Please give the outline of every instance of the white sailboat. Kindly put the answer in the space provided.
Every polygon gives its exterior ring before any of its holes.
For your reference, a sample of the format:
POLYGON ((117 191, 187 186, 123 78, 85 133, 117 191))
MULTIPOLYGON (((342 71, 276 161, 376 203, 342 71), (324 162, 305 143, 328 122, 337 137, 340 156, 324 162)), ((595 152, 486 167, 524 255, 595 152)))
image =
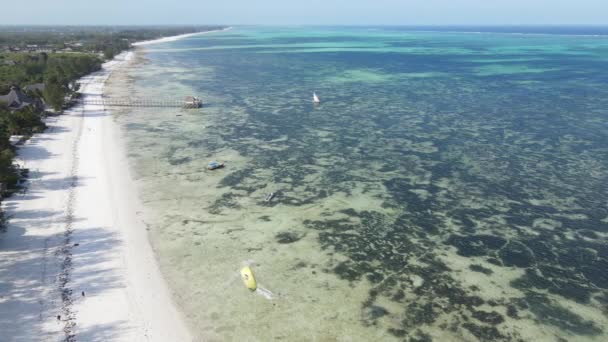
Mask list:
POLYGON ((314 91, 313 94, 313 103, 317 104, 321 102, 320 101, 318 97, 314 91))

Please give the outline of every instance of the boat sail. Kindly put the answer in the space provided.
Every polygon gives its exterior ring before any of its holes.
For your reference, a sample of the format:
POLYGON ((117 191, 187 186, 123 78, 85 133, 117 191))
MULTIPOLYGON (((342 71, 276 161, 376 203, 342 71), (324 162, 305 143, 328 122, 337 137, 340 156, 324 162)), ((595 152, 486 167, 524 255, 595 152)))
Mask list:
POLYGON ((314 91, 313 93, 313 103, 320 103, 320 101, 318 97, 314 91))

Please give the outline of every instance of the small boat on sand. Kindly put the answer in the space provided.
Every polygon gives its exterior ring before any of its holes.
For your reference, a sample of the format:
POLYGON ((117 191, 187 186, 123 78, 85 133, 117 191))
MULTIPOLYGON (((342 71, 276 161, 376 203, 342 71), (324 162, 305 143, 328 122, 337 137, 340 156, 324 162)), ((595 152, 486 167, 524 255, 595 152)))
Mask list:
POLYGON ((209 170, 213 170, 221 168, 223 168, 225 164, 223 163, 224 162, 220 163, 216 161, 212 161, 207 165, 207 169, 209 170))
POLYGON ((316 104, 320 103, 320 100, 314 91, 313 94, 313 103, 316 104))
POLYGON ((268 196, 265 197, 265 201, 268 202, 269 202, 275 197, 275 193, 273 192, 270 193, 266 195, 268 196))

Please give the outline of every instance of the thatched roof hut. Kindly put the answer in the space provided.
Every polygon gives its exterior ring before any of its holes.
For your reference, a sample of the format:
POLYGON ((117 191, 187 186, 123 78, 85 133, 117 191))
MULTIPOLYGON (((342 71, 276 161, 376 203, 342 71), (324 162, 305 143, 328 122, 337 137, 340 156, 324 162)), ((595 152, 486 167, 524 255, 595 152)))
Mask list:
POLYGON ((4 103, 10 110, 19 110, 32 105, 36 106, 38 105, 38 101, 29 97, 21 91, 19 87, 15 86, 12 86, 9 93, 6 95, 0 95, 0 103, 4 103))

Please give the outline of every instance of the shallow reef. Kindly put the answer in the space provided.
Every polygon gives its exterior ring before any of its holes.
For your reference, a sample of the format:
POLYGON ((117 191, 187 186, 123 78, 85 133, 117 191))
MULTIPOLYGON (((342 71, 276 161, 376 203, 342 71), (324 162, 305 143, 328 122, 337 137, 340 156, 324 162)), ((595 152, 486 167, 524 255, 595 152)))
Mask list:
MULTIPOLYGON (((571 38, 464 35, 342 32, 331 35, 242 30, 228 36, 198 41, 205 53, 190 50, 152 53, 158 65, 181 58, 184 69, 210 68, 203 82, 192 79, 179 81, 214 100, 199 116, 183 116, 187 123, 141 115, 127 118, 141 177, 153 184, 147 189, 152 202, 170 203, 174 215, 188 216, 182 206, 200 212, 205 224, 189 219, 180 241, 172 230, 159 227, 173 252, 193 245, 188 237, 209 234, 211 243, 233 243, 253 258, 271 255, 265 265, 293 259, 288 269, 323 281, 304 299, 314 303, 347 294, 359 312, 336 312, 331 324, 321 316, 303 319, 315 326, 344 328, 349 326, 399 341, 465 340, 494 341, 523 341, 539 336, 569 340, 606 340, 608 317, 608 193, 605 189, 608 182, 608 92, 601 54, 608 53, 606 42, 587 37, 584 44, 571 38), (227 167, 218 172, 205 172, 203 160, 227 158, 227 167), (155 192, 159 182, 177 193, 169 200, 155 192), (197 184, 204 184, 203 195, 186 197, 197 184), (310 102, 311 88, 324 100, 315 107, 310 102), (263 200, 266 192, 278 194, 270 203, 263 200), (220 241, 213 229, 220 230, 230 237, 220 241), (351 48, 323 50, 336 43, 351 48), (284 49, 294 43, 299 50, 284 49), (353 51, 361 43, 366 49, 353 51)), ((183 279, 201 270, 196 260, 174 257, 172 267, 184 270, 183 279)), ((290 283, 294 273, 286 273, 283 280, 290 283)))

